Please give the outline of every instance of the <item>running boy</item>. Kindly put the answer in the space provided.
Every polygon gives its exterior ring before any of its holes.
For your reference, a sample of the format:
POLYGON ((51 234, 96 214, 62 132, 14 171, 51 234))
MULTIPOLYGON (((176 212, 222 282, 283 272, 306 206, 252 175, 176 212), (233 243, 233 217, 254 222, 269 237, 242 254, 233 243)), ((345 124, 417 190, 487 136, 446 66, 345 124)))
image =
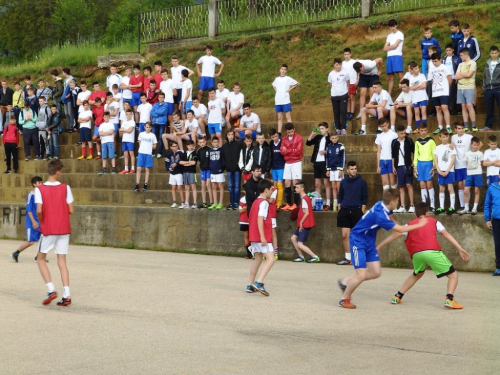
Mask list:
POLYGON ((437 237, 438 232, 457 249, 461 258, 466 262, 469 260, 469 255, 454 238, 451 234, 448 233, 440 222, 433 218, 429 217, 429 206, 422 202, 417 204, 416 209, 416 219, 408 223, 409 226, 419 223, 420 219, 426 218, 428 222, 425 226, 411 232, 394 233, 377 246, 377 250, 380 251, 389 243, 402 236, 406 236, 405 244, 412 260, 414 268, 413 274, 408 277, 398 292, 391 299, 391 304, 400 304, 404 295, 414 286, 417 281, 421 279, 427 266, 431 268, 438 278, 448 277, 447 293, 444 304, 445 308, 458 309, 464 308, 454 300, 454 295, 458 282, 458 274, 451 263, 441 250, 437 237))
POLYGON ((153 165, 153 160, 152 156, 153 152, 156 148, 158 142, 156 136, 152 132, 152 126, 150 122, 146 122, 145 127, 145 131, 139 134, 138 140, 139 146, 137 164, 136 185, 134 191, 135 192, 143 191, 144 193, 148 188, 149 172, 153 165), (141 191, 139 184, 142 168, 145 168, 145 182, 143 187, 141 191))
POLYGON ((66 256, 68 253, 69 239, 71 231, 70 222, 70 215, 74 213, 73 201, 74 201, 71 189, 68 185, 59 182, 62 173, 63 163, 59 160, 52 160, 48 162, 48 181, 43 184, 38 186, 35 190, 35 202, 37 205, 37 214, 40 221, 40 231, 42 235, 39 242, 37 261, 39 269, 48 291, 47 297, 43 302, 44 306, 48 304, 58 296, 57 292, 51 278, 50 272, 46 264, 46 256, 53 248, 57 256, 57 262, 61 273, 61 277, 63 285, 63 295, 62 300, 57 303, 58 306, 67 306, 71 304, 71 297, 69 283, 69 274, 66 262, 66 256))
POLYGON ((435 206, 435 194, 433 186, 434 166, 434 152, 436 145, 432 137, 427 136, 427 124, 422 124, 419 129, 420 137, 416 140, 415 144, 414 159, 413 163, 415 176, 420 185, 422 202, 427 202, 428 197, 430 204, 430 212, 434 214, 435 206))
POLYGON ((453 184, 455 180, 454 166, 457 153, 455 148, 451 149, 449 142, 450 138, 448 132, 443 128, 439 134, 439 138, 442 143, 436 147, 434 151, 434 162, 438 174, 439 194, 440 207, 436 209, 435 214, 437 215, 445 212, 444 207, 445 201, 445 190, 447 185, 450 196, 450 207, 446 212, 449 216, 455 213, 455 196, 453 184))
POLYGON ((410 202, 409 212, 414 214, 415 210, 413 199, 413 161, 412 154, 414 154, 414 143, 412 139, 406 135, 405 129, 403 125, 399 125, 397 128, 397 139, 392 140, 391 148, 392 158, 392 168, 397 178, 397 183, 400 193, 400 200, 401 206, 393 212, 398 213, 406 213, 405 200, 405 185, 407 189, 410 202))
POLYGON ((280 68, 280 76, 276 77, 272 84, 273 88, 276 92, 275 97, 275 110, 277 114, 278 129, 278 133, 281 137, 282 125, 283 127, 283 112, 285 115, 287 123, 291 123, 291 112, 292 110, 290 98, 290 92, 300 84, 297 81, 287 75, 287 71, 288 67, 286 64, 282 64, 280 68))
POLYGON ((484 155, 480 150, 480 139, 474 136, 471 141, 471 150, 466 152, 467 176, 465 184, 464 194, 465 200, 464 209, 457 212, 461 215, 469 213, 469 200, 471 187, 474 187, 474 206, 470 212, 472 215, 476 215, 479 201, 480 192, 479 188, 483 186, 482 171, 482 164, 484 159, 484 155))
POLYGON ((333 198, 333 205, 331 209, 335 212, 337 212, 338 204, 338 194, 340 187, 340 183, 342 180, 346 161, 345 148, 342 143, 339 142, 339 136, 336 134, 331 134, 330 139, 331 143, 327 146, 326 165, 326 175, 329 179, 331 183, 332 194, 333 198))

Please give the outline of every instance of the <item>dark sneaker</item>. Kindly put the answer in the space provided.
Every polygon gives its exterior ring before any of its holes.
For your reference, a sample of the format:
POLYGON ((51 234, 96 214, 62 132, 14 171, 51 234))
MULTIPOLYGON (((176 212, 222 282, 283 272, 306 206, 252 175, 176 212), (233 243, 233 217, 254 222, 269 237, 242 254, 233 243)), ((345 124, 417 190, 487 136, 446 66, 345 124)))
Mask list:
POLYGON ((48 295, 46 299, 42 302, 44 304, 42 305, 47 305, 51 303, 52 300, 56 299, 58 295, 57 296, 57 291, 53 290, 55 291, 48 293, 48 295))
POLYGON ((447 215, 452 215, 456 213, 456 210, 450 207, 446 212, 447 215))
POLYGON ((233 204, 229 204, 226 208, 226 210, 231 210, 233 208, 233 204))
POLYGON ((115 168, 113 168, 111 172, 111 174, 117 174, 117 172, 115 168))
POLYGON ((264 295, 265 296, 269 296, 269 293, 265 290, 264 285, 263 283, 254 282, 253 287, 257 291, 264 295))
POLYGON ((345 291, 347 285, 344 283, 343 283, 342 279, 338 279, 337 281, 339 288, 343 291, 345 291))
POLYGON ((247 285, 246 290, 247 293, 252 293, 256 292, 256 288, 255 290, 253 285, 247 285))
POLYGON ((435 212, 435 208, 434 207, 430 207, 430 211, 429 209, 430 213, 434 214, 435 212))
POLYGON ((200 209, 206 208, 206 204, 202 203, 201 203, 197 205, 197 208, 200 209))
POLYGON ((11 254, 11 256, 16 263, 18 262, 19 253, 20 252, 16 251, 15 252, 11 254))
POLYGON ((5 174, 9 174, 12 172, 9 170, 7 170, 3 173, 5 174))
POLYGON ((237 204, 233 204, 233 205, 232 209, 235 210, 239 210, 239 205, 237 204))
POLYGON ((362 130, 358 130, 355 134, 356 135, 365 135, 366 133, 366 132, 362 130))
POLYGON ((103 169, 98 173, 98 175, 102 175, 107 174, 107 171, 103 169))
POLYGON ((445 211, 444 209, 440 207, 441 208, 438 208, 433 212, 437 215, 444 213, 445 211))
POLYGON ((492 273, 492 276, 500 276, 500 269, 498 269, 492 273))
POLYGON ((346 259, 344 259, 336 263, 338 265, 350 265, 352 264, 350 260, 346 259))
POLYGON ((315 263, 320 262, 320 258, 317 256, 315 256, 310 259, 305 262, 307 263, 315 263))
POLYGON ((57 302, 57 306, 67 306, 71 304, 71 297, 63 297, 61 301, 57 302))

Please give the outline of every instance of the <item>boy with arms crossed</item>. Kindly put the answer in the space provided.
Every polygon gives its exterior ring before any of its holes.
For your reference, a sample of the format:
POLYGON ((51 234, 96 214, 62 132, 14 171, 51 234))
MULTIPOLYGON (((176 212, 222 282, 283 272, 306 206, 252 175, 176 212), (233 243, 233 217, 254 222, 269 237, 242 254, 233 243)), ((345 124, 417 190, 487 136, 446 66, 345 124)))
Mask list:
POLYGON ((344 70, 341 59, 335 57, 334 62, 334 70, 329 73, 328 80, 331 90, 330 90, 332 106, 334 115, 334 127, 336 130, 337 134, 346 134, 346 128, 348 108, 350 81, 350 76, 348 71, 344 70))
POLYGON ((461 104, 462 108, 462 114, 466 132, 469 132, 469 117, 472 124, 472 129, 474 132, 478 131, 476 124, 476 118, 474 106, 475 102, 475 79, 477 68, 476 62, 471 59, 468 48, 464 48, 460 50, 460 58, 462 61, 458 66, 455 78, 458 82, 457 100, 457 104, 461 104))
POLYGON ((285 181, 285 193, 287 204, 280 209, 285 210, 292 210, 296 208, 300 198, 297 192, 293 194, 294 201, 292 206, 292 189, 291 184, 297 184, 298 181, 302 179, 303 138, 297 133, 293 124, 291 123, 286 123, 285 128, 287 135, 281 141, 280 152, 285 161, 283 177, 285 181))
POLYGON ((486 110, 486 118, 484 127, 480 131, 491 131, 493 126, 495 101, 500 110, 500 103, 499 99, 500 95, 500 66, 498 58, 499 56, 499 48, 496 46, 491 46, 489 51, 490 57, 485 66, 483 76, 483 88, 486 110))
POLYGON ((396 190, 396 180, 393 168, 391 146, 394 139, 398 138, 397 134, 389 129, 386 117, 378 120, 379 127, 382 131, 376 138, 375 143, 377 146, 377 171, 381 176, 382 185, 384 190, 391 188, 396 190))
POLYGON ((439 138, 442 143, 436 147, 434 151, 434 164, 438 173, 439 195, 440 207, 436 209, 435 214, 437 215, 445 212, 444 207, 445 201, 445 189, 447 184, 450 197, 450 207, 446 212, 449 216, 455 213, 455 196, 453 184, 455 180, 454 166, 457 153, 455 148, 451 149, 449 142, 450 138, 448 132, 443 128, 439 134, 439 138))
MULTIPOLYGON (((451 142, 454 146, 456 151, 456 156, 454 168, 455 168, 455 182, 457 182, 458 194, 459 196, 460 210, 463 210, 465 201, 464 194, 464 186, 467 175, 466 153, 471 150, 471 143, 473 136, 469 134, 465 134, 465 125, 461 122, 456 122, 455 125, 456 134, 451 137, 451 142)), ((480 146, 482 146, 482 142, 480 146)))
POLYGON ((500 165, 500 149, 497 148, 497 137, 494 135, 490 135, 488 138, 488 143, 489 149, 484 152, 484 157, 483 166, 487 167, 487 186, 489 187, 490 185, 499 181, 500 165))
POLYGON ((212 87, 208 89, 209 93, 208 112, 208 130, 212 138, 217 137, 222 145, 221 133, 222 135, 222 123, 223 121, 222 110, 225 106, 225 103, 221 99, 217 99, 215 95, 215 89, 212 87))
POLYGON ((210 180, 212 184, 213 198, 214 200, 212 205, 207 209, 223 209, 223 202, 224 188, 223 183, 225 182, 224 171, 225 167, 224 165, 224 161, 222 157, 222 151, 219 145, 219 141, 218 137, 212 137, 212 147, 209 154, 210 156, 210 180), (220 196, 218 204, 217 202, 217 187, 219 188, 220 196))
POLYGON ((78 118, 78 122, 80 125, 80 141, 82 145, 82 155, 76 159, 80 160, 84 159, 86 154, 86 145, 88 145, 89 154, 86 160, 91 160, 93 157, 93 147, 91 135, 91 126, 92 112, 90 108, 88 100, 83 100, 83 111, 80 112, 78 118))
POLYGON ((413 118, 412 107, 412 94, 409 89, 409 79, 403 79, 400 83, 400 87, 402 91, 395 101, 393 106, 391 106, 390 111, 390 118, 391 130, 395 131, 396 116, 399 115, 404 119, 407 119, 407 124, 406 133, 411 135, 412 131, 412 122, 413 118))
POLYGON ((181 164, 181 160, 183 152, 179 150, 179 145, 175 142, 170 143, 170 150, 167 151, 165 161, 165 165, 166 169, 170 172, 169 180, 172 190, 172 197, 173 203, 170 208, 181 208, 179 209, 189 208, 189 204, 184 203, 183 183, 183 165, 181 164), (181 205, 177 205, 176 197, 176 193, 177 189, 179 191, 180 201, 181 205))
POLYGON ((392 94, 392 90, 394 83, 394 73, 398 74, 400 81, 403 77, 403 61, 402 52, 404 40, 404 34, 398 30, 398 22, 394 19, 392 19, 388 22, 391 32, 387 37, 383 50, 387 52, 386 68, 386 72, 388 76, 388 92, 390 96, 392 94))
POLYGON ((420 137, 415 141, 414 159, 413 163, 414 167, 414 174, 419 182, 421 193, 421 200, 425 203, 429 197, 430 206, 430 212, 434 214, 435 208, 435 195, 433 186, 434 166, 434 152, 436 145, 432 137, 427 136, 427 124, 422 124, 419 129, 420 137))
POLYGON ((107 174, 106 168, 107 164, 107 158, 111 158, 112 169, 111 173, 116 175, 116 161, 115 157, 114 140, 114 124, 110 122, 110 113, 105 111, 104 116, 104 121, 99 127, 99 136, 101 140, 102 152, 102 169, 99 173, 100 175, 107 174))
POLYGON ((451 68, 441 63, 440 54, 434 53, 430 56, 432 62, 429 67, 427 80, 432 82, 432 102, 436 109, 438 124, 438 130, 443 128, 443 114, 446 125, 446 128, 451 135, 450 115, 449 108, 448 109, 450 88, 452 81, 453 72, 451 68))
POLYGON ((58 296, 57 292, 51 278, 50 272, 46 264, 46 256, 53 248, 57 256, 57 262, 60 270, 63 287, 63 296, 61 301, 56 304, 59 306, 67 306, 71 304, 71 297, 69 283, 69 274, 66 262, 66 256, 68 253, 69 239, 71 231, 69 215, 74 213, 73 201, 74 201, 71 189, 68 185, 63 184, 59 182, 62 173, 63 163, 59 160, 52 160, 48 162, 48 181, 39 186, 35 190, 35 202, 37 205, 37 214, 40 221, 40 231, 42 235, 39 243, 37 261, 39 269, 48 291, 47 297, 43 302, 44 306, 48 304, 58 296))
POLYGON ((187 151, 182 154, 180 163, 183 167, 183 181, 185 188, 185 200, 186 208, 190 207, 189 206, 189 191, 191 187, 193 199, 193 204, 190 208, 195 209, 198 207, 197 202, 197 194, 196 181, 195 177, 196 171, 197 155, 195 149, 195 144, 193 140, 187 140, 187 151))
POLYGON ((281 137, 281 133, 283 124, 283 112, 285 115, 287 123, 291 123, 291 111, 292 109, 290 99, 290 91, 296 88, 299 84, 297 81, 287 75, 287 71, 288 67, 286 64, 282 64, 280 68, 280 76, 276 77, 272 84, 273 88, 276 92, 275 97, 275 110, 277 114, 278 129, 278 133, 281 137))
POLYGON ((417 131, 419 128, 421 123, 423 124, 427 124, 427 115, 428 97, 426 89, 427 87, 427 80, 425 76, 420 73, 418 65, 413 62, 408 65, 411 70, 411 75, 409 79, 410 87, 411 92, 412 90, 412 102, 415 114, 416 125, 417 131))

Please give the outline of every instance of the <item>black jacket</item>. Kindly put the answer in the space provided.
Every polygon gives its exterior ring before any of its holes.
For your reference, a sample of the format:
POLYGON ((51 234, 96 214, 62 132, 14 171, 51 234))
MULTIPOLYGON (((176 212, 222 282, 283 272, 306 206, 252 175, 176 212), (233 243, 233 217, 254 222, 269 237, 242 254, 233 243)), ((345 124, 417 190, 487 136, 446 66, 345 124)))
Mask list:
POLYGON ((260 147, 259 143, 253 147, 252 151, 253 161, 253 165, 258 164, 262 167, 262 173, 271 172, 272 156, 272 152, 271 148, 266 141, 262 146, 262 153, 261 158, 259 164, 260 147))
POLYGON ((257 181, 254 180, 253 176, 248 180, 247 180, 244 186, 246 199, 247 207, 247 212, 250 213, 251 207, 253 203, 257 198, 259 196, 258 189, 258 185, 260 181, 260 179, 257 181))
POLYGON ((210 151, 210 147, 206 146, 202 148, 198 148, 197 155, 200 165, 200 170, 205 171, 210 169, 210 154, 209 156, 210 151))
POLYGON ((341 209, 355 209, 360 208, 364 205, 367 205, 368 195, 368 191, 367 184, 363 178, 359 175, 355 175, 357 176, 353 178, 348 177, 348 176, 341 181, 339 191, 338 198, 338 202, 341 206, 341 209))
POLYGON ((7 87, 6 92, 4 95, 3 88, 0 88, 0 105, 5 106, 9 105, 10 104, 12 105, 14 90, 9 87, 7 87))
POLYGON ((58 133, 58 131, 62 124, 62 120, 60 115, 57 111, 56 114, 54 114, 50 113, 48 122, 47 123, 48 130, 49 130, 55 133, 58 133))
MULTIPOLYGON (((410 167, 413 163, 413 159, 412 154, 414 153, 415 147, 413 140, 406 135, 404 143, 404 162, 405 166, 410 167)), ((400 147, 400 143, 397 137, 392 141, 391 148, 392 157, 394 161, 394 167, 397 169, 399 162, 399 157, 401 156, 400 147)))
MULTIPOLYGON (((316 136, 311 140, 307 139, 306 144, 306 146, 310 146, 314 145, 313 152, 311 157, 311 161, 312 163, 316 162, 316 159, 319 151, 320 143, 323 137, 320 134, 316 136)), ((325 147, 325 152, 328 146, 328 145, 332 143, 330 140, 330 135, 327 133, 326 137, 325 135, 326 140, 325 147)), ((326 160, 326 154, 325 156, 325 162, 326 160)))
POLYGON ((231 142, 227 142, 223 144, 222 149, 222 158, 227 172, 236 172, 241 170, 238 165, 242 143, 241 141, 233 141, 231 142))

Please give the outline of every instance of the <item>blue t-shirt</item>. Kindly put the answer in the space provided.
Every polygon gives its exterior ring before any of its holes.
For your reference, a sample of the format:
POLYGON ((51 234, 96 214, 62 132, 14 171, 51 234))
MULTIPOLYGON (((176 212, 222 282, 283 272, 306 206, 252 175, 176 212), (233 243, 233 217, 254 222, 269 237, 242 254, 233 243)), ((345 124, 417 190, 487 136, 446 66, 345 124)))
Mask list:
MULTIPOLYGON (((26 202, 26 214, 25 221, 27 230, 28 229, 33 229, 32 222, 27 212, 31 212, 35 220, 38 224, 40 224, 37 216, 37 211, 36 213, 37 206, 35 202, 35 197, 33 193, 34 192, 30 192, 27 197, 26 202)), ((39 226, 36 230, 40 230, 39 226)))
POLYGON ((284 169, 284 167, 285 163, 284 158, 280 151, 281 143, 281 139, 279 139, 278 145, 275 145, 274 141, 271 140, 270 143, 272 150, 272 167, 271 165, 272 170, 279 170, 284 169))
POLYGON ((367 211, 351 231, 350 237, 351 247, 353 241, 358 247, 360 246, 365 248, 371 246, 375 246, 376 238, 378 230, 382 228, 387 231, 392 229, 397 224, 388 217, 392 214, 392 211, 388 210, 382 201, 378 201, 369 211, 367 211))

